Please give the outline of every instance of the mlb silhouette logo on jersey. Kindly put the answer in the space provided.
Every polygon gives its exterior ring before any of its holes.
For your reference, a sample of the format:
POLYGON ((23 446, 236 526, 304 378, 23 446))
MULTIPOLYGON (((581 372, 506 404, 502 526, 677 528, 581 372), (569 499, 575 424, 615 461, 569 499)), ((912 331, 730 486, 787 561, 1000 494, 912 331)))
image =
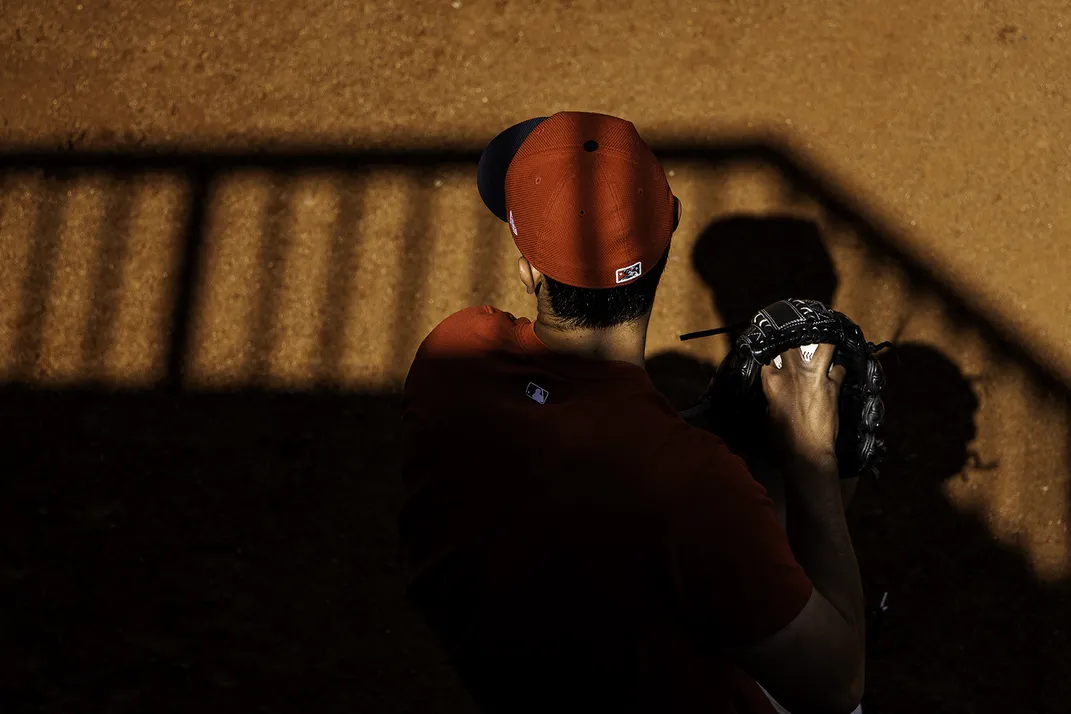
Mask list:
POLYGON ((541 404, 545 403, 549 396, 549 392, 541 387, 531 382, 527 386, 526 393, 528 397, 541 404))
POLYGON ((636 262, 634 265, 619 269, 616 272, 616 283, 622 283, 639 277, 641 273, 641 262, 636 262))

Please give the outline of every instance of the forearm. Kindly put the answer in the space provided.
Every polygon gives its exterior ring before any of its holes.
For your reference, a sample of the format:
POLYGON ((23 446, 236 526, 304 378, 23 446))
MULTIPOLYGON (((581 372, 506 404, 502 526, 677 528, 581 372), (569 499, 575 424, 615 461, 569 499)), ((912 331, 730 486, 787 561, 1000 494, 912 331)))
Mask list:
POLYGON ((865 643, 865 606, 860 575, 845 516, 842 491, 854 492, 854 485, 846 485, 837 477, 836 460, 832 458, 820 459, 793 457, 784 462, 784 480, 788 537, 794 555, 818 590, 841 614, 857 635, 861 648, 865 643))
MULTIPOLYGON (((781 527, 786 527, 786 500, 784 486, 784 477, 780 468, 771 466, 762 462, 750 461, 748 466, 754 478, 764 487, 774 504, 781 527)), ((841 498, 845 512, 849 508, 858 486, 859 477, 844 479, 839 479, 841 498)))
POLYGON ((840 479, 840 491, 844 510, 847 511, 854 497, 859 481, 859 476, 845 479, 840 479))

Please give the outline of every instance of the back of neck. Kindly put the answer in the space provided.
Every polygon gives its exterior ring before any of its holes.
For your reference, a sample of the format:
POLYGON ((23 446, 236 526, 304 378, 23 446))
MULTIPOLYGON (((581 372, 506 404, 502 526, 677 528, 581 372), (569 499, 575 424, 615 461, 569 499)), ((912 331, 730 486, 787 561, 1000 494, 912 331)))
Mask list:
POLYGON ((594 360, 624 361, 645 368, 645 348, 647 325, 647 319, 626 325, 604 329, 582 328, 565 328, 540 318, 535 321, 534 328, 536 335, 553 351, 594 360))

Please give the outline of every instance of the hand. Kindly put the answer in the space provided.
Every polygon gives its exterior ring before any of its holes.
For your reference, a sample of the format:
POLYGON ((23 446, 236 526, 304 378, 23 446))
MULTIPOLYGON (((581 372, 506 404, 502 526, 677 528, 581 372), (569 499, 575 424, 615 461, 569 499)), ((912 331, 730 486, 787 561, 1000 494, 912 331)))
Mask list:
POLYGON ((769 420, 775 447, 791 455, 820 460, 835 459, 835 447, 839 425, 838 401, 846 370, 842 365, 832 366, 835 347, 830 344, 819 344, 809 360, 804 359, 800 348, 792 348, 783 353, 772 364, 763 366, 760 374, 763 388, 769 407, 769 420), (781 368, 775 365, 780 360, 781 368))

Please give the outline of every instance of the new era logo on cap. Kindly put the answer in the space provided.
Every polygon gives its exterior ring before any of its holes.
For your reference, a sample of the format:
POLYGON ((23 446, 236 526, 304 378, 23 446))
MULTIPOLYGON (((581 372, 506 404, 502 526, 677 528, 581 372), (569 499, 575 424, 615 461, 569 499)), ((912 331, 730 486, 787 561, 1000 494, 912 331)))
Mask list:
POLYGON ((627 267, 618 269, 616 272, 616 282, 620 284, 637 278, 641 275, 641 262, 636 262, 636 263, 627 267))
POLYGON ((518 233, 513 217, 512 209, 509 213, 509 224, 512 231, 515 236, 519 234, 518 233))

